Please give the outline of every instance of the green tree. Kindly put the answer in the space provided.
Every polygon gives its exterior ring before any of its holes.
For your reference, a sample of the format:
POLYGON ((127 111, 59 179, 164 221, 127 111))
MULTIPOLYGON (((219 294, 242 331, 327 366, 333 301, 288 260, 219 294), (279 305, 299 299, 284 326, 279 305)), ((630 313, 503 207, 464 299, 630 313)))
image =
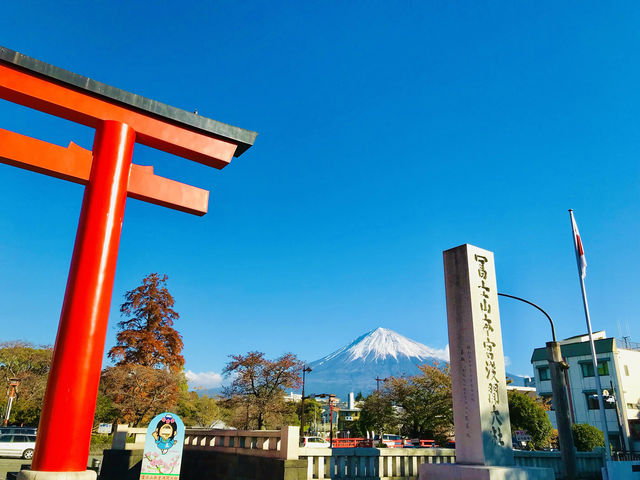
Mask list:
MULTIPOLYGON (((13 405, 9 421, 13 424, 22 424, 32 426, 37 426, 39 420, 46 387, 47 379, 51 364, 52 350, 51 346, 36 346, 30 343, 22 341, 0 342, 0 381, 7 386, 10 378, 17 378, 20 382, 13 405)), ((7 404, 7 400, 5 396, 0 401, 4 413, 7 404)))
POLYGON ((208 427, 216 420, 221 418, 221 412, 217 402, 214 398, 204 395, 200 395, 196 392, 192 391, 190 392, 185 389, 181 389, 178 397, 177 412, 179 414, 186 426, 208 427))
MULTIPOLYGON (((306 398, 304 403, 305 417, 305 423, 303 431, 308 431, 312 429, 314 425, 314 417, 318 422, 322 415, 322 404, 312 398, 306 398)), ((298 419, 298 425, 301 420, 302 405, 301 401, 296 403, 296 412, 298 419)))
POLYGON ((381 437, 386 432, 395 431, 399 424, 398 417, 389 396, 380 391, 376 391, 364 399, 361 407, 360 420, 360 428, 366 431, 373 431, 381 437))
POLYGON ((448 365, 436 363, 436 364, 419 366, 420 374, 408 378, 398 377, 391 377, 385 384, 385 391, 392 401, 399 408, 399 420, 402 427, 402 433, 408 436, 426 439, 433 439, 440 444, 445 444, 453 433, 453 412, 451 379, 448 365))
POLYGON ((604 434, 600 429, 588 424, 572 424, 572 432, 575 446, 578 451, 589 452, 593 451, 597 447, 604 447, 604 434))
POLYGON ((553 428, 547 414, 543 400, 539 398, 535 399, 526 394, 513 390, 508 391, 509 412, 512 430, 525 430, 532 438, 531 444, 536 449, 540 449, 548 446, 550 442, 553 432, 553 428))
POLYGON ((99 390, 96 403, 96 408, 94 416, 94 425, 101 423, 115 423, 120 415, 119 410, 111 399, 99 390))
POLYGON ((236 426, 244 414, 244 428, 246 429, 255 422, 256 429, 261 429, 267 425, 273 427, 281 426, 287 422, 295 422, 295 405, 284 401, 284 388, 297 388, 301 386, 301 379, 300 372, 303 364, 295 355, 288 353, 274 360, 265 359, 263 352, 250 352, 245 355, 230 355, 231 361, 224 367, 223 376, 234 376, 231 385, 223 389, 224 395, 229 398, 229 406, 234 410, 240 410, 240 414, 234 414, 232 425, 236 426))
POLYGON ((182 336, 173 328, 174 323, 179 317, 178 313, 173 310, 174 300, 166 287, 167 275, 160 276, 155 272, 144 278, 141 285, 125 294, 125 302, 121 305, 120 312, 125 319, 118 323, 119 331, 117 335, 117 343, 108 353, 109 358, 117 362, 117 366, 126 365, 139 365, 157 368, 165 368, 174 372, 180 372, 184 365, 184 359, 181 353, 183 346, 182 336))

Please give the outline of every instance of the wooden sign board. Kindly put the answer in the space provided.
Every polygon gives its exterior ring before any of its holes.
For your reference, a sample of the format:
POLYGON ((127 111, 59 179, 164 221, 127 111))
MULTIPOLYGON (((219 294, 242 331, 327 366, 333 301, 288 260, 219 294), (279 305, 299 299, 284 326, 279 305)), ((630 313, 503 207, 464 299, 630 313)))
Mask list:
POLYGON ((183 422, 177 414, 166 412, 158 415, 152 419, 147 430, 143 458, 141 468, 140 480, 179 480, 185 431, 183 422))

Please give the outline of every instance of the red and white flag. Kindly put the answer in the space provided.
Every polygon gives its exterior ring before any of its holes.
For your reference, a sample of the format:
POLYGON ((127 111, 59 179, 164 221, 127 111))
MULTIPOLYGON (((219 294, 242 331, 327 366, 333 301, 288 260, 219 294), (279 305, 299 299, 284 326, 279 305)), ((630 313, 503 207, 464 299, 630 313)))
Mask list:
POLYGON ((580 276, 584 279, 586 275, 586 268, 587 264, 586 259, 584 252, 583 246, 577 224, 573 215, 573 211, 570 211, 573 231, 574 243, 576 254, 577 263, 580 276))

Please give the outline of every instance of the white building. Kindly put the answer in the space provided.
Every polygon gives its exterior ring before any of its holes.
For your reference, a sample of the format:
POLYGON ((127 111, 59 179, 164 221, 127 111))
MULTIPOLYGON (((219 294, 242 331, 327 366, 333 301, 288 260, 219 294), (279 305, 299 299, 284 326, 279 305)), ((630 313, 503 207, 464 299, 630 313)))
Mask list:
POLYGON ((290 391, 289 394, 284 393, 284 399, 285 401, 294 402, 298 402, 302 400, 302 395, 297 393, 295 393, 292 391, 290 391))
MULTIPOLYGON (((599 373, 602 387, 605 392, 605 412, 607 424, 603 429, 596 393, 596 387, 588 335, 572 337, 560 342, 562 355, 569 368, 565 375, 568 387, 570 414, 573 423, 587 423, 607 432, 613 448, 640 452, 640 344, 630 342, 626 339, 621 341, 614 338, 607 338, 604 331, 594 333, 599 373)), ((535 384, 538 395, 551 399, 552 391, 550 379, 546 348, 534 349, 531 361, 534 368, 535 384)), ((557 427, 554 411, 549 411, 549 417, 555 429, 557 427)))

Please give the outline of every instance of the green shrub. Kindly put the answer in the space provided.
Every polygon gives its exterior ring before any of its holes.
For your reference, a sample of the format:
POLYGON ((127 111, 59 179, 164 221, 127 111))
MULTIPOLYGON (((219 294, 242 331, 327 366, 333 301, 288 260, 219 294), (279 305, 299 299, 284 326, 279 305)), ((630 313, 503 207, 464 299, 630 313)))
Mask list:
POLYGON ((103 434, 92 434, 91 439, 91 448, 110 448, 112 441, 112 436, 103 434))
POLYGON ((600 446, 604 446, 604 436, 602 431, 592 425, 586 424, 573 424, 572 429, 575 447, 579 451, 588 452, 593 451, 593 449, 600 446))
POLYGON ((549 446, 551 436, 553 432, 553 428, 543 404, 540 400, 537 401, 526 394, 511 389, 508 393, 509 411, 512 431, 517 430, 525 430, 531 437, 530 447, 537 449, 541 449, 549 446))

